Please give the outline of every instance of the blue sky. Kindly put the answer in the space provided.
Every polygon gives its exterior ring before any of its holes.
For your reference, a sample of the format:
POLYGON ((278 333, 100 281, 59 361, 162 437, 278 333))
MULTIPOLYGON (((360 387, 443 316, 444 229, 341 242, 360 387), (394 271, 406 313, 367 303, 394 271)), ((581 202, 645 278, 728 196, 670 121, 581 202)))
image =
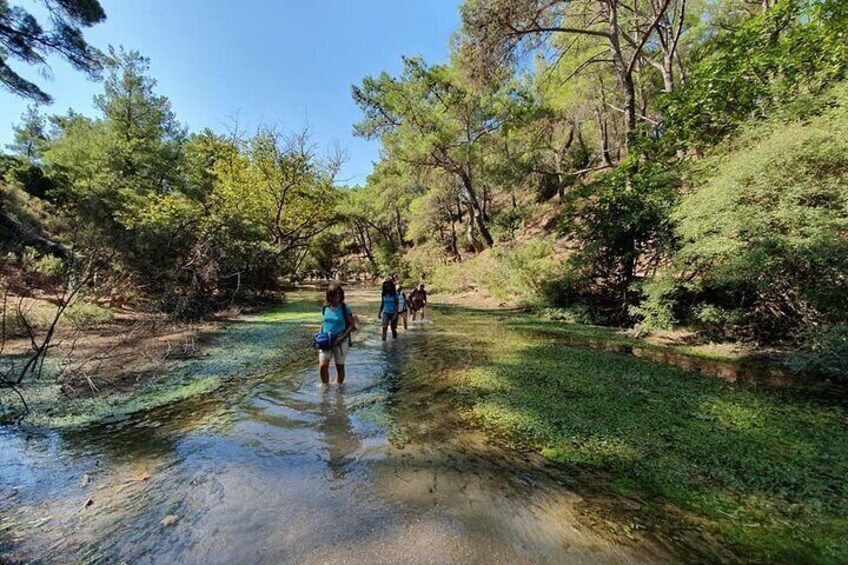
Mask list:
MULTIPOLYGON (((394 74, 401 70, 400 55, 423 55, 428 62, 446 61, 450 37, 459 24, 458 0, 316 0, 310 1, 278 0, 100 0, 107 14, 107 21, 86 31, 86 38, 104 51, 109 44, 135 49, 151 59, 151 74, 158 80, 158 92, 170 98, 178 118, 194 132, 208 126, 217 131, 229 131, 237 117, 241 129, 251 131, 261 124, 271 124, 287 132, 308 127, 316 144, 323 149, 336 144, 347 151, 348 158, 338 178, 344 184, 363 183, 378 155, 378 144, 353 137, 352 126, 361 116, 350 96, 350 85, 360 82, 365 75, 387 71, 394 74)), ((16 71, 34 80, 56 100, 45 112, 62 114, 69 108, 93 116, 92 98, 101 88, 57 58, 49 60, 53 78, 42 78, 36 70, 11 62, 16 71)), ((10 142, 14 125, 29 102, 0 89, 0 146, 10 142)), ((36 1, 12 0, 37 14, 36 1)))

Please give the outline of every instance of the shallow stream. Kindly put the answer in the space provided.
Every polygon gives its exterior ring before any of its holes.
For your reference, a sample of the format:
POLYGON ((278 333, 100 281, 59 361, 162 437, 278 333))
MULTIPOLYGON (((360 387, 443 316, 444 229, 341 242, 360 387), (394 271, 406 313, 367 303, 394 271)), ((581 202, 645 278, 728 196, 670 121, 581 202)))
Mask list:
MULTIPOLYGON (((111 423, 62 431, 15 428, 0 429, 0 561, 60 563, 80 562, 109 563, 592 563, 658 562, 671 559, 660 544, 637 536, 613 536, 589 524, 581 499, 533 459, 494 444, 483 433, 469 429, 457 415, 444 376, 470 368, 506 328, 467 324, 463 332, 446 332, 463 321, 435 311, 425 322, 411 323, 396 342, 381 344, 374 321, 376 297, 362 293, 347 300, 357 314, 370 320, 358 334, 347 361, 348 381, 343 387, 320 388, 311 351, 281 365, 268 355, 214 392, 111 423)), ((308 324, 298 329, 258 319, 247 324, 267 324, 267 332, 314 331, 308 324)), ((293 299, 307 305, 314 297, 298 296, 293 299)))

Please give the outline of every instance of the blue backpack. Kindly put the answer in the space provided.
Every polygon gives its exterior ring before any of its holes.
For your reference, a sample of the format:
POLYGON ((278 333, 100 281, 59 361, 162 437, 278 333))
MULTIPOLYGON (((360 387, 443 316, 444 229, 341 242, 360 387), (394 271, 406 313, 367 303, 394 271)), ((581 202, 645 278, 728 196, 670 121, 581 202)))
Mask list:
MULTIPOLYGON (((324 351, 332 350, 334 341, 337 337, 337 334, 323 331, 323 319, 322 321, 322 329, 314 336, 314 344, 317 349, 324 351)), ((345 331, 347 331, 348 325, 347 308, 344 302, 341 303, 345 331)), ((325 304, 322 310, 322 318, 325 314, 327 306, 325 304)), ((348 335, 348 343, 351 344, 350 335, 348 335)))

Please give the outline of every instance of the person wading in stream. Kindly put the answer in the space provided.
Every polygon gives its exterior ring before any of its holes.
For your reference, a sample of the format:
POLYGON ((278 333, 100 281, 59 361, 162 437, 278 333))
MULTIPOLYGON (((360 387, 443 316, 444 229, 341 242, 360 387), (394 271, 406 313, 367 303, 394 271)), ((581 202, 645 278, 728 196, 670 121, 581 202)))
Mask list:
POLYGON ((398 314, 399 318, 402 319, 404 329, 407 330, 408 328, 408 310, 407 306, 408 300, 406 295, 403 291, 403 289, 399 283, 397 286, 398 314))
POLYGON ((398 298, 395 284, 392 278, 386 278, 382 284, 380 310, 378 317, 381 319, 382 331, 381 339, 385 342, 387 337, 387 330, 390 325, 393 339, 397 339, 398 305, 398 298))
POLYGON ((351 308, 344 303, 345 294, 342 286, 337 283, 331 283, 326 292, 326 302, 323 308, 322 332, 329 333, 332 337, 331 347, 324 349, 319 348, 319 373, 321 381, 324 385, 329 385, 329 366, 331 361, 335 362, 337 374, 337 384, 343 384, 345 377, 345 358, 351 343, 351 334, 355 329, 355 321, 351 308))
POLYGON ((424 320, 424 309, 427 303, 427 293, 422 282, 409 296, 409 302, 412 313, 412 319, 414 322, 419 314, 421 319, 424 320))

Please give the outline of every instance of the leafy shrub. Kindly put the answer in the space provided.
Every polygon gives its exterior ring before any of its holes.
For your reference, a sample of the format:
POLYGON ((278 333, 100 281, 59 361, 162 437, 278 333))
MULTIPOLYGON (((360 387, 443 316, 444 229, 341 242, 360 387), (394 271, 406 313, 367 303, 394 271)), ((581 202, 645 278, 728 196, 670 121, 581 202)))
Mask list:
POLYGON ((84 329, 112 321, 114 314, 110 309, 94 304, 82 302, 76 302, 68 307, 64 312, 64 316, 72 325, 78 329, 84 329))
POLYGON ((796 371, 824 376, 843 381, 848 381, 848 324, 837 324, 825 332, 810 340, 805 348, 791 356, 788 362, 790 368, 796 371))
POLYGON ((548 281, 556 277, 562 265, 553 255, 554 251, 553 243, 548 240, 533 240, 507 248, 494 248, 493 255, 498 264, 493 279, 487 281, 494 296, 505 299, 509 299, 523 306, 539 306, 543 301, 543 289, 548 281))
POLYGON ((538 313, 540 318, 555 321, 560 321, 573 324, 593 324, 593 318, 590 309, 585 305, 577 304, 567 308, 562 308, 548 307, 541 309, 538 313))
POLYGON ((32 270, 46 277, 55 279, 60 277, 64 274, 65 270, 63 262, 57 257, 45 255, 34 261, 32 265, 32 270))
POLYGON ((731 155, 719 155, 705 161, 699 173, 707 181, 685 197, 673 215, 682 244, 674 259, 679 275, 689 281, 690 297, 694 299, 692 319, 726 324, 738 319, 749 335, 759 339, 779 339, 817 323, 838 323, 848 317, 848 213, 848 84, 838 88, 835 106, 806 123, 773 123, 768 131, 731 155), (719 315, 720 308, 726 311, 744 308, 744 317, 719 315))
POLYGON ((639 279, 639 263, 653 263, 667 253, 673 239, 669 215, 678 198, 677 192, 680 182, 679 170, 655 163, 644 164, 634 173, 632 164, 625 163, 615 171, 571 193, 560 227, 560 234, 580 241, 580 251, 569 257, 559 281, 550 281, 545 288, 546 301, 554 306, 563 307, 582 303, 589 307, 596 322, 608 324, 626 324, 632 321, 630 309, 639 297, 633 285, 639 279))
POLYGON ((522 205, 520 206, 510 207, 492 214, 492 216, 489 226, 495 240, 502 241, 507 241, 513 239, 520 228, 525 219, 529 218, 537 210, 537 206, 533 205, 522 205))
POLYGON ((649 330, 665 330, 670 329, 679 322, 678 317, 675 312, 677 305, 677 298, 680 292, 680 283, 671 276, 662 276, 650 279, 638 286, 638 290, 644 295, 644 299, 637 305, 631 306, 630 313, 643 329, 649 330))
POLYGON ((23 304, 19 310, 17 306, 9 304, 7 306, 5 324, 5 333, 7 338, 27 337, 27 324, 37 332, 47 327, 52 321, 56 313, 56 307, 46 304, 23 304))
POLYGON ((719 37, 708 45, 709 51, 689 75, 685 88, 678 89, 666 102, 664 118, 665 139, 672 144, 703 148, 717 143, 749 119, 767 117, 772 110, 796 99, 806 92, 816 95, 845 76, 848 65, 848 43, 844 40, 848 29, 848 9, 844 0, 792 0, 780 2, 765 14, 752 18, 735 31, 719 37))

